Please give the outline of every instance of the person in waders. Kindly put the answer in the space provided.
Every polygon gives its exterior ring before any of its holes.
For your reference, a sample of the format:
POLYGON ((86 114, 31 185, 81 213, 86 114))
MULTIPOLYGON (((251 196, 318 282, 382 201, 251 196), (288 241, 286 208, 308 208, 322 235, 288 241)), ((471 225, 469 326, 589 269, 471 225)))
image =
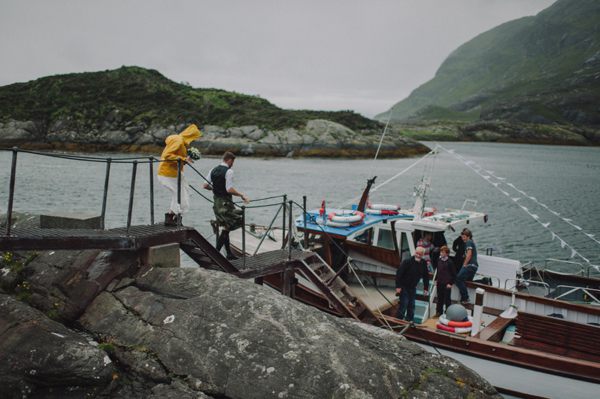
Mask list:
POLYGON ((192 164, 195 162, 187 156, 187 147, 195 140, 201 137, 202 135, 196 125, 191 125, 178 135, 170 135, 165 139, 166 146, 161 155, 161 162, 157 172, 159 182, 170 190, 172 194, 169 212, 165 214, 165 219, 164 224, 167 226, 177 226, 178 222, 177 217, 184 213, 189 209, 190 199, 190 191, 189 184, 184 175, 183 168, 186 163, 192 164), (181 166, 181 204, 179 204, 177 199, 178 159, 182 159, 181 166))
POLYGON ((229 232, 242 227, 242 210, 236 210, 232 198, 233 195, 241 197, 246 204, 250 201, 233 187, 234 177, 234 172, 232 169, 236 156, 230 152, 224 152, 222 159, 222 163, 209 171, 204 188, 213 191, 214 201, 213 210, 218 223, 222 227, 222 231, 218 238, 216 248, 219 252, 224 245, 227 253, 227 259, 234 260, 238 258, 231 252, 229 237, 229 232))

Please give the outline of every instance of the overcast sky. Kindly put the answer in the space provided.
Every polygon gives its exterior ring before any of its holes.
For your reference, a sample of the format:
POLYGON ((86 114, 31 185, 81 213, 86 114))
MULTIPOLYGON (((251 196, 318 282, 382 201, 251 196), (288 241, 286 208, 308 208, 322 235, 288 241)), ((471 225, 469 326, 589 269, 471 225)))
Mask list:
POLYGON ((525 16, 534 15, 551 5, 555 0, 219 0, 212 1, 192 0, 89 0, 0 0, 0 86, 57 74, 115 69, 125 65, 155 69, 173 81, 190 83, 193 87, 214 88, 260 96, 280 107, 288 109, 353 110, 369 117, 385 111, 420 85, 431 79, 445 58, 461 44, 502 23, 525 16))

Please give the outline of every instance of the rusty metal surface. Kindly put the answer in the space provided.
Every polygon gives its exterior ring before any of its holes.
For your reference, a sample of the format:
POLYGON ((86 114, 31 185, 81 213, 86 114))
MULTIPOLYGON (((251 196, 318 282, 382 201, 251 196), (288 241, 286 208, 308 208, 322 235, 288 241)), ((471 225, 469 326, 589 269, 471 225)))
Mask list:
MULTIPOLYGON (((241 256, 239 259, 231 261, 231 264, 239 270, 256 269, 263 269, 278 265, 283 265, 288 262, 289 255, 288 250, 276 250, 258 254, 253 256, 247 256, 245 262, 245 269, 242 269, 243 262, 241 256)), ((296 250, 293 250, 291 256, 291 261, 295 261, 307 259, 315 255, 313 252, 308 252, 296 250)))
POLYGON ((69 249, 75 250, 90 249, 133 250, 152 246, 188 240, 188 233, 194 229, 183 227, 178 229, 160 224, 149 225, 131 226, 129 235, 126 228, 120 228, 107 230, 93 229, 51 229, 29 228, 13 228, 10 236, 0 234, 0 250, 36 250, 69 249))

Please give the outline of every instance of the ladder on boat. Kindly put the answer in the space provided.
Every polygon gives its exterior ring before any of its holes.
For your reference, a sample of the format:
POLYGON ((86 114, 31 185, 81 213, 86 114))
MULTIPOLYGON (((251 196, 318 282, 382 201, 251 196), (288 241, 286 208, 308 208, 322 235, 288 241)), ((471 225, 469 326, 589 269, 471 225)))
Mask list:
POLYGON ((316 254, 310 259, 310 263, 302 259, 302 265, 299 269, 306 279, 310 281, 327 299, 333 308, 337 310, 343 317, 350 317, 362 322, 378 326, 382 325, 381 321, 375 314, 350 288, 320 256, 316 254))

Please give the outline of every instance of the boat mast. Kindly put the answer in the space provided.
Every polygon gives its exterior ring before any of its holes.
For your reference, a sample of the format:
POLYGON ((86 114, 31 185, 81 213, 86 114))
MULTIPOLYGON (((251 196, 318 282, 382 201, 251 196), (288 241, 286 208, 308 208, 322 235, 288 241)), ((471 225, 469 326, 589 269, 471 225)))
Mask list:
POLYGON ((413 213, 414 217, 413 220, 421 220, 424 214, 425 205, 427 198, 426 192, 429 185, 433 170, 437 153, 438 153, 438 147, 437 144, 435 148, 432 152, 434 156, 431 168, 429 172, 429 176, 423 175, 420 186, 414 188, 414 195, 416 198, 415 204, 413 208, 413 213))

